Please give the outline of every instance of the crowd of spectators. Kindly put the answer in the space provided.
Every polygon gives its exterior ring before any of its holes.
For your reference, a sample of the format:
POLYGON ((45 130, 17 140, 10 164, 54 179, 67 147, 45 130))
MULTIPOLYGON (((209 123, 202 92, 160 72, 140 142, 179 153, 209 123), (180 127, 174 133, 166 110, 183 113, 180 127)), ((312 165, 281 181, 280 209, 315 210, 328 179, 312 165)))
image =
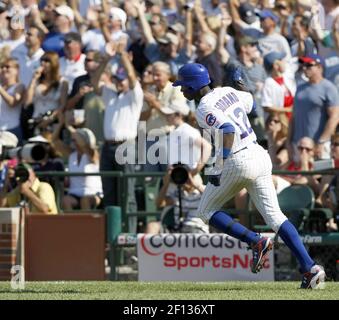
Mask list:
MULTIPOLYGON (((137 170, 166 172, 173 163, 186 163, 191 171, 191 182, 186 191, 199 197, 201 187, 196 189, 193 177, 201 173, 211 153, 211 147, 198 130, 194 116, 196 104, 186 100, 178 87, 172 86, 179 68, 186 63, 198 62, 206 66, 211 76, 211 87, 230 86, 253 93, 257 106, 257 113, 248 115, 260 143, 268 149, 275 169, 300 170, 312 170, 315 161, 338 157, 339 87, 339 0, 144 0, 67 0, 2 0, 0 4, 0 130, 14 133, 21 146, 37 136, 52 149, 51 160, 47 159, 36 170, 43 167, 74 172, 124 171, 131 174, 137 170), (118 163, 116 155, 122 148, 133 149, 141 140, 145 137, 145 146, 134 152, 146 161, 141 165, 135 162, 118 163), (160 162, 151 161, 149 156, 154 150, 160 162), (183 145, 186 152, 177 152, 176 144, 183 145), (54 158, 63 159, 63 165, 55 165, 54 158), (204 149, 200 155, 193 148, 204 149), (184 141, 188 136, 194 142, 184 141)), ((71 177, 62 202, 62 210, 77 208, 86 209, 119 204, 117 193, 119 181, 116 177, 71 177)), ((318 205, 337 210, 337 203, 333 203, 333 177, 273 176, 278 193, 291 184, 308 184, 314 189, 318 205)), ((135 196, 135 179, 128 179, 128 209, 135 212, 138 205, 135 196)), ((176 203, 163 189, 157 204, 176 203)), ((247 196, 242 191, 234 203, 242 207, 247 196)), ((331 231, 338 228, 332 219, 329 224, 331 231)))

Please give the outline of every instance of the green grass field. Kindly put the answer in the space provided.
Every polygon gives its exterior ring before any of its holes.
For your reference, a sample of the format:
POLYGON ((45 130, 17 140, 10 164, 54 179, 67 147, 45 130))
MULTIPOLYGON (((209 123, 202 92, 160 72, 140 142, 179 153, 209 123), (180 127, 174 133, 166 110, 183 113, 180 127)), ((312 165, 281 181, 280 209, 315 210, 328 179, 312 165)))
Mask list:
POLYGON ((88 299, 92 300, 97 299, 102 300, 107 299, 132 300, 136 299, 159 300, 178 300, 182 299, 193 300, 203 300, 207 299, 224 300, 273 300, 277 299, 286 300, 320 300, 324 299, 329 300, 339 300, 339 282, 327 282, 324 290, 302 290, 298 289, 300 282, 294 282, 186 282, 111 282, 108 281, 104 282, 26 282, 24 290, 18 291, 11 289, 10 282, 0 282, 0 300, 37 299, 43 300, 64 299, 69 300, 88 299))

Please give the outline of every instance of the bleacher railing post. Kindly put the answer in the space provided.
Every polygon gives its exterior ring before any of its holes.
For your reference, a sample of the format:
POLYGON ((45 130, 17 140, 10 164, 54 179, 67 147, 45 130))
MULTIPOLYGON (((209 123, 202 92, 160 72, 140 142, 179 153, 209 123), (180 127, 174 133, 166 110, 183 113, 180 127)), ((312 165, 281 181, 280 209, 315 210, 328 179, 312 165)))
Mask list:
POLYGON ((121 207, 115 206, 109 206, 105 209, 107 216, 107 240, 110 246, 109 255, 109 261, 111 269, 110 276, 110 280, 117 280, 117 274, 116 270, 117 264, 117 251, 118 249, 116 245, 117 237, 121 233, 122 229, 122 216, 121 207))

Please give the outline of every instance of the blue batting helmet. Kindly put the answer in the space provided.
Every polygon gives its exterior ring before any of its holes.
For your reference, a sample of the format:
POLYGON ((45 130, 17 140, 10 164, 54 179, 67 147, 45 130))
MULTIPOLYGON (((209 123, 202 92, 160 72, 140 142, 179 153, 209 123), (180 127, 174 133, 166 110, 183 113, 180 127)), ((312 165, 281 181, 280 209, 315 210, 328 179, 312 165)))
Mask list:
POLYGON ((207 85, 211 82, 208 71, 202 64, 194 63, 190 63, 181 67, 178 72, 178 80, 176 80, 173 84, 173 86, 183 86, 191 88, 194 91, 196 91, 207 85))

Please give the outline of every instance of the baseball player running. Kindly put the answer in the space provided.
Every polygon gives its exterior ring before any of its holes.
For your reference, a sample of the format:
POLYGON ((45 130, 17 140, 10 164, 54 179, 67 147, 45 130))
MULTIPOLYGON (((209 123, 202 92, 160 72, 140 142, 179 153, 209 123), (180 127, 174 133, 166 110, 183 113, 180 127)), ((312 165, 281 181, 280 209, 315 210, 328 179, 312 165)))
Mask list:
POLYGON ((221 210, 223 204, 232 198, 238 192, 245 187, 266 223, 278 234, 293 253, 301 265, 302 279, 301 288, 309 288, 313 289, 320 288, 325 280, 325 273, 322 266, 316 265, 306 250, 294 226, 281 211, 272 179, 272 164, 268 152, 256 143, 256 136, 250 124, 247 114, 251 112, 255 105, 252 95, 247 92, 235 90, 231 87, 216 88, 212 90, 209 86, 210 78, 207 70, 202 64, 191 63, 185 65, 179 69, 178 78, 172 86, 181 86, 181 91, 188 100, 195 100, 198 104, 196 115, 198 123, 203 129, 222 130, 223 138, 223 145, 221 150, 216 150, 217 154, 216 164, 213 169, 213 174, 209 177, 209 182, 204 192, 198 209, 202 219, 214 227, 248 244, 252 250, 253 254, 252 272, 256 273, 260 271, 268 254, 273 247, 272 239, 260 235, 248 229, 231 218, 226 212, 221 210))

